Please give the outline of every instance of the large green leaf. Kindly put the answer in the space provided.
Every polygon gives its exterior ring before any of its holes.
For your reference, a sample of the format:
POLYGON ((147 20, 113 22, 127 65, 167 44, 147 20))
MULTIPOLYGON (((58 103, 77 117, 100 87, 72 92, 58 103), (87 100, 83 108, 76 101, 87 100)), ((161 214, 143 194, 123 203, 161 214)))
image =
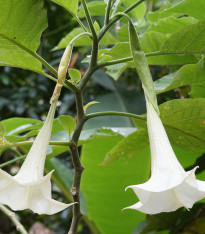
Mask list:
POLYGON ((9 135, 15 135, 31 130, 35 129, 39 129, 42 125, 41 121, 33 119, 25 118, 19 118, 15 117, 13 118, 12 118, 4 120, 1 122, 4 126, 6 130, 6 134, 9 135))
POLYGON ((0 0, 1 9, 0 20, 0 66, 9 66, 18 67, 31 70, 39 73, 44 74, 41 63, 35 57, 36 51, 39 46, 41 33, 47 26, 46 16, 46 12, 43 6, 43 1, 29 0, 12 0, 8 1, 0 0))
POLYGON ((196 64, 185 65, 176 72, 172 74, 165 76, 158 80, 154 82, 154 86, 157 93, 162 93, 170 90, 175 88, 187 85, 201 84, 201 82, 205 82, 205 77, 204 62, 205 61, 201 60, 196 64))
POLYGON ((69 12, 73 15, 76 15, 77 14, 78 6, 78 0, 50 0, 52 1, 59 5, 63 7, 69 12))
POLYGON ((149 14, 149 17, 147 17, 153 21, 158 21, 159 18, 163 18, 168 17, 174 14, 176 16, 187 15, 192 16, 198 19, 200 19, 204 18, 205 5, 205 1, 203 0, 182 0, 180 3, 174 6, 171 5, 170 2, 163 8, 156 12, 149 14))
POLYGON ((76 125, 76 121, 70 116, 68 116, 62 115, 58 117, 59 120, 64 128, 67 132, 69 136, 71 135, 76 125))
POLYGON ((111 48, 109 49, 105 49, 99 50, 98 56, 98 60, 101 62, 103 62, 113 60, 120 59, 131 56, 131 52, 130 50, 129 43, 127 42, 119 42, 111 48))
MULTIPOLYGON (((84 29, 80 28, 74 28, 68 35, 61 39, 61 40, 58 44, 54 49, 55 50, 66 48, 66 47, 71 40, 79 34, 84 32, 84 29)), ((114 37, 108 32, 103 38, 100 42, 101 45, 111 45, 116 43, 116 41, 114 37)), ((76 41, 74 44, 75 47, 83 46, 92 45, 92 41, 89 37, 85 36, 76 41)))
POLYGON ((187 26, 179 30, 175 33, 170 36, 164 43, 161 48, 161 51, 168 52, 205 52, 205 19, 203 19, 196 23, 187 26))
POLYGON ((191 97, 196 98, 205 98, 205 81, 201 81, 200 83, 194 84, 192 85, 192 89, 190 95, 191 93, 191 97))
MULTIPOLYGON (((63 38, 62 38, 58 44, 54 49, 54 50, 66 48, 69 42, 75 37, 81 33, 85 32, 84 31, 82 28, 78 27, 79 28, 75 28, 63 38)), ((86 37, 83 37, 77 40, 74 44, 75 47, 80 46, 91 45, 92 43, 91 39, 89 37, 85 36, 86 37)))
POLYGON ((113 148, 107 154, 101 165, 106 165, 110 164, 123 157, 127 157, 129 160, 133 157, 137 155, 147 147, 148 147, 149 144, 147 131, 143 129, 139 130, 138 130, 128 136, 122 140, 113 148))
POLYGON ((81 186, 83 194, 85 198, 88 211, 88 218, 95 223, 101 234, 119 234, 132 233, 133 229, 145 218, 145 215, 139 212, 131 210, 120 211, 125 207, 137 202, 137 198, 131 190, 126 192, 124 190, 126 186, 134 184, 142 183, 146 181, 150 172, 150 163, 148 150, 143 151, 140 155, 129 162, 123 159, 116 162, 116 163, 106 167, 99 167, 98 164, 102 162, 105 156, 122 138, 118 136, 116 138, 100 140, 83 146, 81 159, 85 169, 83 173, 81 186))
MULTIPOLYGON (((184 149, 185 151, 196 152, 205 152, 205 133, 204 135, 205 129, 205 99, 201 98, 197 99, 182 99, 172 100, 165 103, 159 106, 161 119, 165 127, 170 140, 173 144, 180 148, 184 149)), ((138 128, 140 126, 146 128, 146 121, 144 120, 134 119, 135 124, 138 128)))
POLYGON ((199 21, 192 17, 188 17, 176 18, 172 16, 169 16, 171 17, 159 19, 157 22, 152 23, 149 27, 147 31, 156 31, 162 33, 166 33, 170 34, 174 33, 181 28, 186 26, 198 22, 196 21, 199 21))
MULTIPOLYGON (((155 56, 151 56, 147 57, 148 64, 151 65, 169 65, 182 64, 193 63, 197 62, 197 59, 192 55, 179 55, 181 56, 176 55, 172 55, 166 54, 168 55, 164 55, 158 56, 160 55, 155 56)), ((162 45, 166 40, 168 37, 168 35, 166 35, 163 33, 151 31, 143 34, 140 41, 142 46, 143 51, 146 53, 153 52, 159 52, 162 45)), ((161 49, 162 52, 167 52, 165 51, 161 49)))
MULTIPOLYGON (((130 14, 137 19, 138 23, 138 25, 142 22, 144 21, 144 17, 146 12, 146 5, 143 1, 142 3, 131 11, 130 14)), ((123 1, 123 3, 125 6, 127 8, 134 4, 137 1, 135 0, 125 0, 127 1, 123 1)))
MULTIPOLYGON (((103 16, 105 15, 105 11, 106 5, 103 1, 93 1, 88 3, 87 2, 87 6, 91 16, 103 16)), ((83 18, 85 17, 85 13, 83 8, 81 7, 78 12, 78 16, 79 18, 83 18)))
MULTIPOLYGON (((80 135, 80 140, 79 138, 78 146, 80 146, 91 142, 95 142, 99 140, 106 139, 110 139, 114 137, 119 136, 122 138, 127 136, 136 130, 136 128, 104 128, 96 129, 98 128, 83 130, 80 135)), ((48 160, 49 159, 69 150, 69 146, 61 146, 58 145, 54 146, 49 146, 47 156, 48 160)), ((55 133, 55 134, 51 136, 51 141, 60 141, 67 142, 69 141, 69 137, 67 132, 65 131, 60 131, 55 133)), ((94 125, 91 126, 94 127, 94 125)))

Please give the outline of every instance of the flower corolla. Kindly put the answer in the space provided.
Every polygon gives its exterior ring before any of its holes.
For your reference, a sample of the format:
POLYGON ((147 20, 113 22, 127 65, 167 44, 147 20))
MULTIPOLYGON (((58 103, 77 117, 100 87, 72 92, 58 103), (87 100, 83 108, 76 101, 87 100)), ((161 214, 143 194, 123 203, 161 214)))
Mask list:
POLYGON ((74 203, 66 204, 62 203, 52 199, 51 196, 51 177, 52 171, 45 176, 43 175, 44 171, 44 166, 48 147, 50 139, 54 115, 55 114, 56 104, 57 100, 51 104, 51 106, 48 115, 44 124, 37 136, 25 160, 18 173, 14 177, 4 171, 0 169, 0 203, 7 205, 12 209, 15 210, 31 209, 34 212, 40 214, 53 214, 58 212, 64 209, 73 204, 74 203))
POLYGON ((191 208, 195 202, 205 197, 205 182, 196 180, 195 175, 195 171, 197 167, 191 170, 186 172, 178 161, 172 148, 165 130, 160 118, 151 103, 146 99, 147 109, 147 123, 151 154, 151 178, 145 183, 137 185, 132 185, 125 188, 132 188, 135 193, 141 201, 124 209, 134 209, 147 214, 156 214, 162 212, 169 212, 174 211, 181 207, 191 208))

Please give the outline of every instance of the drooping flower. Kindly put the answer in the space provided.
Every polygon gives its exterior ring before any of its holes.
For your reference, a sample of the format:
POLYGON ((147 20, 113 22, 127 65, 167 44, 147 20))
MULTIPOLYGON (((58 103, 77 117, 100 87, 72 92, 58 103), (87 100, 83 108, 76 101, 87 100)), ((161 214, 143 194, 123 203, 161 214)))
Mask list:
POLYGON ((149 139, 150 143, 151 155, 151 177, 146 183, 137 185, 128 186, 127 188, 132 188, 135 193, 138 197, 140 201, 133 205, 124 209, 134 209, 142 212, 148 214, 156 214, 162 212, 169 212, 174 211, 181 207, 191 208, 195 202, 202 199, 205 195, 205 182, 197 180, 196 181, 195 174, 196 167, 190 171, 186 172, 178 161, 172 148, 165 130, 160 118, 150 102, 146 99, 147 109, 147 123, 149 139))
POLYGON ((13 177, 7 173, 0 169, 0 203, 7 205, 12 209, 15 210, 31 209, 34 212, 40 214, 53 214, 58 212, 64 209, 73 204, 65 204, 52 199, 51 196, 51 179, 52 171, 45 176, 43 175, 44 171, 44 167, 48 146, 49 143, 56 106, 57 100, 51 104, 51 106, 47 118, 44 124, 36 138, 25 160, 18 173, 13 177))

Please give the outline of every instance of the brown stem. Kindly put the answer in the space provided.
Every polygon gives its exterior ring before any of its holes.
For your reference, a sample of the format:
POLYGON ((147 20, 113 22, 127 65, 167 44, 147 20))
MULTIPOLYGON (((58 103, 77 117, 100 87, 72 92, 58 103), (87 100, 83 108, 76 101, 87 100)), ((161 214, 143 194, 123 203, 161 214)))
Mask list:
POLYGON ((79 221, 82 215, 81 211, 80 210, 80 189, 81 175, 84 169, 84 168, 81 163, 79 158, 79 154, 77 148, 77 147, 74 143, 72 147, 70 147, 71 151, 74 169, 74 176, 73 185, 71 190, 72 198, 73 196, 73 201, 77 203, 73 205, 73 217, 70 229, 68 233, 69 234, 76 234, 79 221))
POLYGON ((77 113, 78 119, 71 141, 72 145, 71 144, 70 148, 72 159, 74 170, 74 177, 71 192, 73 199, 74 202, 76 202, 73 207, 73 217, 70 229, 68 233, 69 234, 76 234, 79 221, 82 215, 80 208, 80 189, 81 175, 84 169, 84 168, 80 161, 79 153, 77 147, 78 140, 82 129, 85 122, 86 118, 83 108, 83 104, 82 91, 77 91, 79 92, 75 92, 76 102, 77 113))

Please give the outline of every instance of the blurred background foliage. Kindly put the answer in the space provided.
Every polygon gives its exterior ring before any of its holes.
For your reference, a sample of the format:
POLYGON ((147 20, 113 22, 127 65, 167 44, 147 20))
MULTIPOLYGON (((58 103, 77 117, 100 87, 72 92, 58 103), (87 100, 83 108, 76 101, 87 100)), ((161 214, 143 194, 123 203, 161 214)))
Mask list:
MULTIPOLYGON (((106 153, 124 138, 127 134, 108 129, 100 129, 104 127, 119 127, 134 128, 132 120, 120 117, 102 117, 86 123, 81 141, 83 145, 87 141, 92 142, 82 149, 82 161, 88 171, 95 172, 95 175, 85 174, 82 181, 82 202, 85 218, 81 220, 79 227, 79 233, 85 234, 102 232, 106 234, 117 234, 121 233, 130 234, 125 231, 120 230, 119 220, 115 217, 114 224, 119 226, 115 231, 111 233, 109 226, 102 230, 107 214, 103 202, 109 198, 109 191, 105 190, 102 182, 110 180, 109 187, 114 186, 117 192, 111 203, 117 203, 116 208, 127 206, 127 201, 132 202, 136 201, 136 197, 130 192, 125 196, 123 190, 126 186, 123 173, 125 161, 121 161, 114 165, 105 169, 99 169, 96 165, 102 162, 106 153), (92 199, 97 198, 101 217, 95 217, 98 222, 98 232, 93 224, 94 219, 92 214, 87 215, 87 208, 92 209, 92 199), (90 193, 86 186, 87 182, 93 188, 95 198, 90 197, 86 203, 83 195, 90 193), (119 186, 114 184, 118 181, 122 182, 119 186), (122 196, 125 201, 119 201, 122 196), (113 170, 115 174, 113 179, 113 170)), ((10 67, 0 67, 0 121, 14 117, 24 117, 39 120, 44 120, 49 108, 49 100, 52 94, 55 84, 41 75, 22 69, 10 67)), ((130 67, 125 69, 120 66, 107 69, 101 69, 95 73, 85 89, 84 98, 84 104, 96 100, 101 103, 88 108, 88 113, 105 110, 125 111, 137 114, 142 114, 146 112, 145 103, 141 83, 134 68, 130 67), (116 79, 116 73, 122 69, 116 79)), ((204 233, 205 207, 204 203, 198 203, 190 212, 182 208, 175 212, 150 216, 146 216, 132 211, 130 218, 135 226, 131 225, 130 229, 136 227, 133 233, 158 233, 162 234, 171 233, 204 233)), ((63 50, 53 50, 64 37, 79 25, 66 10, 49 0, 44 0, 44 5, 47 10, 48 18, 48 28, 43 32, 38 53, 57 69, 63 50)), ((60 199, 65 202, 70 198, 69 189, 72 179, 72 166, 67 148, 50 147, 48 157, 53 159, 46 162, 46 172, 55 167, 53 191, 53 199, 60 199), (55 154, 59 157, 52 158, 55 154), (66 198, 61 198, 63 193, 66 198)), ((46 233, 66 234, 71 218, 71 207, 59 214, 48 216, 43 215, 39 216, 28 211, 16 212, 28 231, 34 223, 38 221, 45 226, 39 229, 46 231, 46 227, 50 230, 46 233)), ((158 95, 159 104, 173 99, 196 98, 205 97, 204 86, 203 82, 193 87, 186 85, 158 95)), ((180 162, 188 169, 200 163, 200 179, 204 176, 205 163, 203 153, 188 153, 176 147, 175 151, 179 157, 180 162)), ((56 116, 69 115, 75 118, 76 113, 74 95, 67 90, 63 88, 56 116)), ((70 68, 78 68, 83 76, 87 68, 87 63, 81 63, 90 53, 91 46, 87 45, 74 48, 70 68)), ((156 80, 179 69, 182 65, 150 66, 153 79, 156 80)), ((147 169, 149 166, 149 151, 147 147, 132 161, 127 163, 126 171, 135 170, 134 165, 146 162, 147 169)), ((1 164, 26 153, 30 147, 24 146, 19 150, 10 148, 1 155, 1 164)), ((7 217, 0 213, 0 233, 5 234, 12 234, 17 232, 7 217)), ((67 136, 57 120, 54 125, 52 140, 65 140, 67 136)), ((137 172, 130 173, 131 181, 136 184, 136 175, 140 177, 139 182, 148 178, 150 173, 139 167, 137 172)), ((154 11, 162 7, 166 0, 146 0, 147 8, 154 11)), ((3 168, 14 175, 21 164, 21 160, 3 168)), ((17 132, 22 139, 28 131, 26 127, 17 132)), ((103 16, 93 16, 101 27, 103 23, 103 16)), ((146 25, 142 22, 139 32, 146 31, 146 25)), ((175 5, 181 2, 181 0, 169 0, 175 5)), ((123 219, 127 215, 119 212, 119 219, 123 219)), ((116 38, 117 25, 111 32, 116 38)), ((35 124, 35 131, 40 128, 38 120, 35 124)), ((19 127, 17 120, 13 128, 19 127)), ((104 44, 99 49, 107 48, 104 44)), ((35 136, 36 132, 32 132, 31 136, 35 136)), ((108 45, 109 49, 114 45, 108 45)))

